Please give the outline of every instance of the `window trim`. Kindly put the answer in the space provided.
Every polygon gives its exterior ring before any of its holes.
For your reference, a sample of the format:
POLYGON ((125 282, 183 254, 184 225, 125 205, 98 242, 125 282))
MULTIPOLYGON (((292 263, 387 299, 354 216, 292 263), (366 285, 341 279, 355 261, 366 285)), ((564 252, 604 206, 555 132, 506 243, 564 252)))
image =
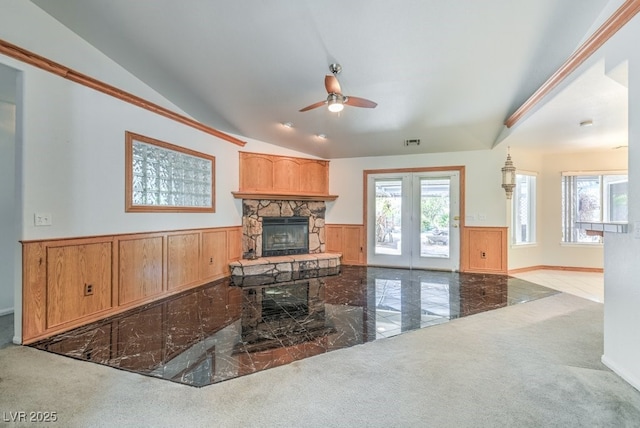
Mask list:
POLYGON ((533 246, 537 245, 537 219, 538 215, 537 210, 537 197, 538 192, 537 189, 538 185, 537 181, 538 177, 538 173, 533 171, 521 170, 516 170, 516 176, 521 175, 530 176, 535 178, 535 193, 533 199, 531 199, 531 204, 532 206, 530 211, 532 218, 532 222, 531 241, 523 242, 516 242, 516 229, 515 225, 516 219, 516 200, 515 196, 516 192, 514 192, 514 196, 511 201, 511 227, 510 239, 512 247, 520 247, 533 246))
POLYGON ((148 212, 215 213, 215 157, 207 154, 192 150, 131 132, 127 131, 125 133, 125 212, 148 212), (162 148, 168 151, 173 151, 187 155, 203 159, 211 163, 211 187, 210 191, 211 201, 210 205, 206 206, 172 205, 142 205, 133 203, 133 146, 136 141, 162 148))

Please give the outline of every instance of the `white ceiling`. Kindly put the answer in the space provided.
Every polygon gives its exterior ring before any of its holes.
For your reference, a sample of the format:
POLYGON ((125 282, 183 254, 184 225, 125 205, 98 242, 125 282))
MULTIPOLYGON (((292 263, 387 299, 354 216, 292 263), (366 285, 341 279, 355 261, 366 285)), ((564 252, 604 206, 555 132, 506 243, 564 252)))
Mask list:
MULTIPOLYGON (((577 49, 608 0, 403 0, 299 1, 149 0, 31 0, 193 117, 219 130, 283 146, 326 158, 387 155, 489 149, 501 138, 504 121, 577 49), (330 113, 323 107, 302 113, 297 110, 325 98, 324 77, 334 61, 344 67, 339 77, 343 93, 377 101, 377 109, 348 107, 340 114, 330 113), (404 139, 421 139, 421 145, 405 147, 404 139), (329 136, 324 142, 314 136, 320 132, 329 136), (292 130, 280 125, 292 121, 292 130)), ((621 145, 626 131, 626 89, 597 70, 579 79, 505 138, 508 144, 548 150, 571 150, 607 144, 621 145), (598 138, 590 136, 575 123, 592 117, 598 138)))

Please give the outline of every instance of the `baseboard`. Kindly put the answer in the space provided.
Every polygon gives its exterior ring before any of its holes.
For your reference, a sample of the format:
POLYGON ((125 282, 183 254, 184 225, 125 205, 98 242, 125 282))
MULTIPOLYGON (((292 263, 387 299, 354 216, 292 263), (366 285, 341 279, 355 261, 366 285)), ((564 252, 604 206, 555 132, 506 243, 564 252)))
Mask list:
POLYGON ((605 269, 601 268, 581 267, 563 266, 541 265, 533 266, 508 270, 508 274, 512 274, 521 273, 538 270, 558 270, 567 271, 582 272, 603 273, 605 269))
POLYGON ((12 307, 10 308, 0 309, 0 316, 6 315, 14 313, 14 308, 12 307))
POLYGON ((621 369, 611 360, 604 355, 601 358, 601 362, 633 387, 639 391, 640 391, 640 379, 635 376, 629 374, 628 371, 621 369))

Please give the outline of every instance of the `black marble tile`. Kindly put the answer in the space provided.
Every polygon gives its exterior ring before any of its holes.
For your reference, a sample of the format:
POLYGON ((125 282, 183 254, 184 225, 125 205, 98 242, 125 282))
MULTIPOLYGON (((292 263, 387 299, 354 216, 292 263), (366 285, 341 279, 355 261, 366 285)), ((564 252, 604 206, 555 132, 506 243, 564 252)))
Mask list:
POLYGON ((506 276, 365 267, 343 266, 339 275, 306 278, 283 283, 274 283, 273 278, 224 279, 33 344, 36 348, 121 369, 195 386, 203 386, 275 367, 318 354, 397 335, 409 331, 443 323, 453 319, 553 295, 556 291, 522 280, 506 276))

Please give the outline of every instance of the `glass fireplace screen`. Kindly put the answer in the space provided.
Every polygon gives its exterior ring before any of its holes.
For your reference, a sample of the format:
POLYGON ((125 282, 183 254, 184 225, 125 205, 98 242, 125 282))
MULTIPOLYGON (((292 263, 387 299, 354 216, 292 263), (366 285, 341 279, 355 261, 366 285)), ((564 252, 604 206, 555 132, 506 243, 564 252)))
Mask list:
POLYGON ((309 252, 309 247, 308 243, 309 237, 309 221, 308 217, 263 217, 262 257, 299 254, 305 254, 309 252))

